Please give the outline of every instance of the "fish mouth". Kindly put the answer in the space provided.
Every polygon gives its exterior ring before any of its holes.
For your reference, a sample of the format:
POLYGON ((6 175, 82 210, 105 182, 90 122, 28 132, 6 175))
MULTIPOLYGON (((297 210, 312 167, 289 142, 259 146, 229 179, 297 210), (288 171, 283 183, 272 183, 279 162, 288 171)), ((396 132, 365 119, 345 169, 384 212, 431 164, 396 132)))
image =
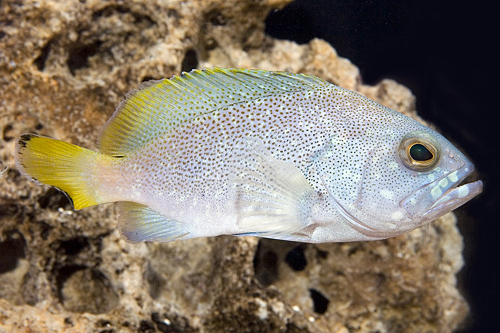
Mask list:
POLYGON ((482 181, 477 181, 458 186, 474 169, 474 165, 467 161, 463 166, 456 170, 443 176, 424 186, 401 201, 400 205, 404 210, 410 219, 415 219, 420 218, 424 222, 435 219, 461 206, 482 192, 483 185, 482 181))

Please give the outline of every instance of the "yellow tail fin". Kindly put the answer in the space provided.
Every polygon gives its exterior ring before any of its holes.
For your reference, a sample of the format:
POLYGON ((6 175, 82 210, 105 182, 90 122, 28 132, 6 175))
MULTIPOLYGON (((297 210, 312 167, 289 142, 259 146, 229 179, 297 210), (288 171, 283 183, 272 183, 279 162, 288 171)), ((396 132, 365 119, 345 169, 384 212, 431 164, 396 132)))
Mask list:
POLYGON ((73 203, 75 209, 81 209, 90 206, 99 204, 104 202, 97 196, 95 185, 92 181, 91 173, 96 160, 100 153, 61 141, 32 134, 23 134, 18 140, 16 144, 16 164, 21 171, 39 182, 53 186, 63 191, 69 196, 73 203))

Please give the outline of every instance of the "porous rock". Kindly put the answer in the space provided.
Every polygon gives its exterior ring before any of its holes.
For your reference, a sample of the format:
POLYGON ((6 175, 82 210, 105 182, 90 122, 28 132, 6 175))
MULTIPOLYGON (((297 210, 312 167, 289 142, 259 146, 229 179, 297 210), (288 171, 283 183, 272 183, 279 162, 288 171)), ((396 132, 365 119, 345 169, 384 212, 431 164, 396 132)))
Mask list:
POLYGON ((393 239, 371 242, 312 245, 230 236, 163 243, 129 244, 119 236, 114 205, 104 205, 75 212, 63 194, 46 186, 41 186, 20 175, 14 164, 13 154, 15 138, 26 132, 38 133, 95 149, 99 131, 127 91, 146 80, 168 77, 189 69, 215 66, 271 69, 312 74, 358 92, 417 119, 414 97, 409 90, 393 81, 385 80, 375 86, 363 85, 357 68, 325 42, 317 39, 303 45, 271 38, 264 33, 264 20, 270 11, 284 7, 289 0, 207 0, 193 1, 45 0, 31 1, 5 0, 0 5, 0 154, 2 165, 11 167, 0 175, 0 332, 410 332, 449 332, 458 327, 468 312, 467 304, 457 290, 455 275, 462 266, 462 240, 453 214, 447 214, 427 227, 393 239))

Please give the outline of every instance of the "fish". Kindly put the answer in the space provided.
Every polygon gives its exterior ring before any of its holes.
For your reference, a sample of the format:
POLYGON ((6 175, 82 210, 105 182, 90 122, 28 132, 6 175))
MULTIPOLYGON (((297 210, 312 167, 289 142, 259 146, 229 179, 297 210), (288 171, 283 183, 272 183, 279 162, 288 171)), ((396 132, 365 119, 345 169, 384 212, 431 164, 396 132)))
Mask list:
POLYGON ((15 143, 16 166, 25 175, 42 184, 50 185, 66 193, 76 210, 95 205, 116 202, 118 214, 118 229, 129 242, 162 242, 223 235, 252 236, 311 243, 379 240, 401 235, 434 220, 464 204, 481 192, 483 184, 480 180, 460 185, 474 169, 473 163, 441 134, 398 112, 377 103, 359 94, 310 75, 252 69, 212 68, 186 72, 168 79, 148 81, 127 94, 101 132, 96 151, 58 140, 34 134, 22 134, 15 143))

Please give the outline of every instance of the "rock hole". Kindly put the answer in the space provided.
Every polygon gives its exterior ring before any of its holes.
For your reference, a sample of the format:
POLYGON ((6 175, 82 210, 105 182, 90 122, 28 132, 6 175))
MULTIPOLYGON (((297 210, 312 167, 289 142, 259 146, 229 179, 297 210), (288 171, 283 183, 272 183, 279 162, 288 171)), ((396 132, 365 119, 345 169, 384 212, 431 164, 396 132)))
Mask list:
POLYGON ((113 323, 111 321, 104 319, 100 319, 97 323, 98 326, 102 328, 102 329, 99 330, 99 333, 116 333, 116 329, 113 327, 113 323))
POLYGON ((157 312, 153 312, 151 315, 151 320, 155 323, 157 327, 160 332, 177 333, 181 333, 182 331, 177 328, 178 327, 173 326, 171 322, 166 316, 162 316, 157 312))
POLYGON ((63 241, 60 244, 60 248, 64 253, 66 255, 75 255, 82 251, 85 248, 89 247, 89 243, 88 239, 82 236, 77 237, 69 240, 63 241))
POLYGON ((150 296, 154 299, 158 298, 164 286, 165 282, 162 278, 149 264, 146 273, 146 279, 149 285, 149 292, 150 296))
POLYGON ((145 82, 153 80, 153 77, 149 76, 146 76, 142 78, 141 82, 145 82))
POLYGON ((177 316, 174 316, 174 318, 169 317, 166 313, 160 314, 157 312, 153 312, 151 315, 151 320, 155 323, 158 330, 163 333, 175 333, 190 332, 194 331, 190 326, 186 318, 177 316))
POLYGON ((92 18, 94 21, 103 18, 108 18, 114 16, 130 15, 133 19, 135 24, 140 26, 145 29, 150 27, 157 23, 150 17, 142 13, 137 12, 126 6, 120 5, 110 5, 102 9, 93 13, 92 18))
POLYGON ((173 18, 177 20, 179 20, 180 16, 179 12, 177 10, 173 9, 169 9, 167 13, 167 16, 173 18))
POLYGON ((4 141, 7 142, 8 142, 14 139, 14 136, 10 135, 9 132, 11 132, 13 129, 13 125, 11 124, 7 124, 3 129, 3 134, 2 136, 4 141))
POLYGON ((182 62, 181 69, 182 72, 188 72, 192 70, 192 69, 196 69, 198 65, 198 59, 196 51, 192 49, 188 49, 190 50, 187 50, 184 58, 182 62))
POLYGON ((142 82, 147 82, 153 80, 161 80, 152 76, 144 76, 141 81, 142 82))
POLYGON ((47 240, 49 236, 51 231, 54 228, 47 223, 43 221, 40 221, 39 223, 40 229, 40 233, 41 237, 43 240, 47 240))
POLYGON ((358 246, 355 246, 351 247, 348 251, 347 255, 349 256, 347 257, 351 257, 353 256, 357 253, 358 253, 361 248, 358 246))
POLYGON ((278 255, 271 249, 267 248, 263 244, 261 239, 259 242, 254 258, 253 263, 255 276, 260 283, 265 286, 271 285, 273 283, 278 279, 278 270, 279 264, 278 255))
POLYGON ((82 270, 86 268, 86 266, 80 265, 66 265, 68 266, 64 266, 57 270, 55 274, 56 278, 57 289, 59 293, 59 298, 61 299, 62 297, 60 293, 64 283, 71 275, 80 270, 82 270))
POLYGON ((223 15, 220 11, 216 10, 213 10, 208 13, 207 14, 207 19, 212 25, 217 26, 222 26, 226 25, 228 21, 227 17, 223 15))
POLYGON ((50 51, 51 47, 51 43, 49 41, 42 49, 40 52, 39 56, 34 60, 34 64, 35 64, 39 71, 43 71, 45 69, 46 61, 48 58, 50 51))
POLYGON ((60 208, 68 209, 72 208, 71 202, 68 198, 64 193, 65 192, 60 191, 55 188, 51 188, 37 200, 41 208, 47 208, 51 210, 56 211, 60 208))
MULTIPOLYGON (((22 177, 20 172, 16 169, 12 168, 9 168, 7 171, 7 176, 6 178, 13 181, 14 182, 16 183, 21 180, 19 179, 22 177)), ((20 194, 20 197, 19 197, 21 200, 25 200, 31 198, 29 194, 20 194)), ((0 217, 2 216, 2 212, 0 209, 0 217)), ((19 206, 18 208, 15 209, 19 209, 19 206)))
POLYGON ((156 331, 154 323, 145 320, 141 320, 140 323, 138 331, 140 333, 155 333, 156 331))
POLYGON ((6 273, 15 269, 16 269, 19 260, 25 258, 25 249, 26 243, 24 238, 21 233, 16 230, 14 231, 6 232, 6 236, 4 240, 0 242, 0 274, 6 273))
POLYGON ((209 38, 205 41, 204 45, 205 49, 209 51, 214 49, 218 47, 218 45, 217 41, 213 38, 209 38))
POLYGON ((88 59, 98 53, 100 45, 103 43, 99 41, 89 44, 82 45, 80 44, 74 45, 72 49, 70 50, 68 59, 67 64, 72 75, 74 76, 77 70, 89 67, 88 59))
POLYGON ((19 206, 13 203, 9 204, 10 203, 6 203, 4 204, 0 204, 0 219, 4 217, 8 217, 10 218, 20 212, 19 206))
POLYGON ((326 259, 328 256, 328 252, 326 251, 321 250, 317 249, 316 256, 317 254, 317 258, 322 259, 326 259))
POLYGON ((304 245, 300 245, 289 251, 285 258, 286 263, 295 271, 300 271, 304 270, 307 264, 307 260, 304 253, 304 245))
POLYGON ((102 18, 110 17, 117 14, 121 14, 130 13, 131 11, 128 7, 120 5, 110 5, 108 6, 103 8, 93 13, 92 19, 94 20, 104 17, 102 18))
POLYGON ((59 296, 61 302, 66 310, 80 313, 87 312, 95 314, 107 313, 115 308, 119 301, 119 296, 114 290, 108 278, 98 270, 78 265, 71 265, 61 268, 57 273, 57 281, 59 296))
POLYGON ((310 293, 310 297, 312 298, 313 304, 313 311, 319 314, 323 314, 327 311, 329 303, 329 299, 325 297, 322 293, 315 289, 309 289, 310 293))

